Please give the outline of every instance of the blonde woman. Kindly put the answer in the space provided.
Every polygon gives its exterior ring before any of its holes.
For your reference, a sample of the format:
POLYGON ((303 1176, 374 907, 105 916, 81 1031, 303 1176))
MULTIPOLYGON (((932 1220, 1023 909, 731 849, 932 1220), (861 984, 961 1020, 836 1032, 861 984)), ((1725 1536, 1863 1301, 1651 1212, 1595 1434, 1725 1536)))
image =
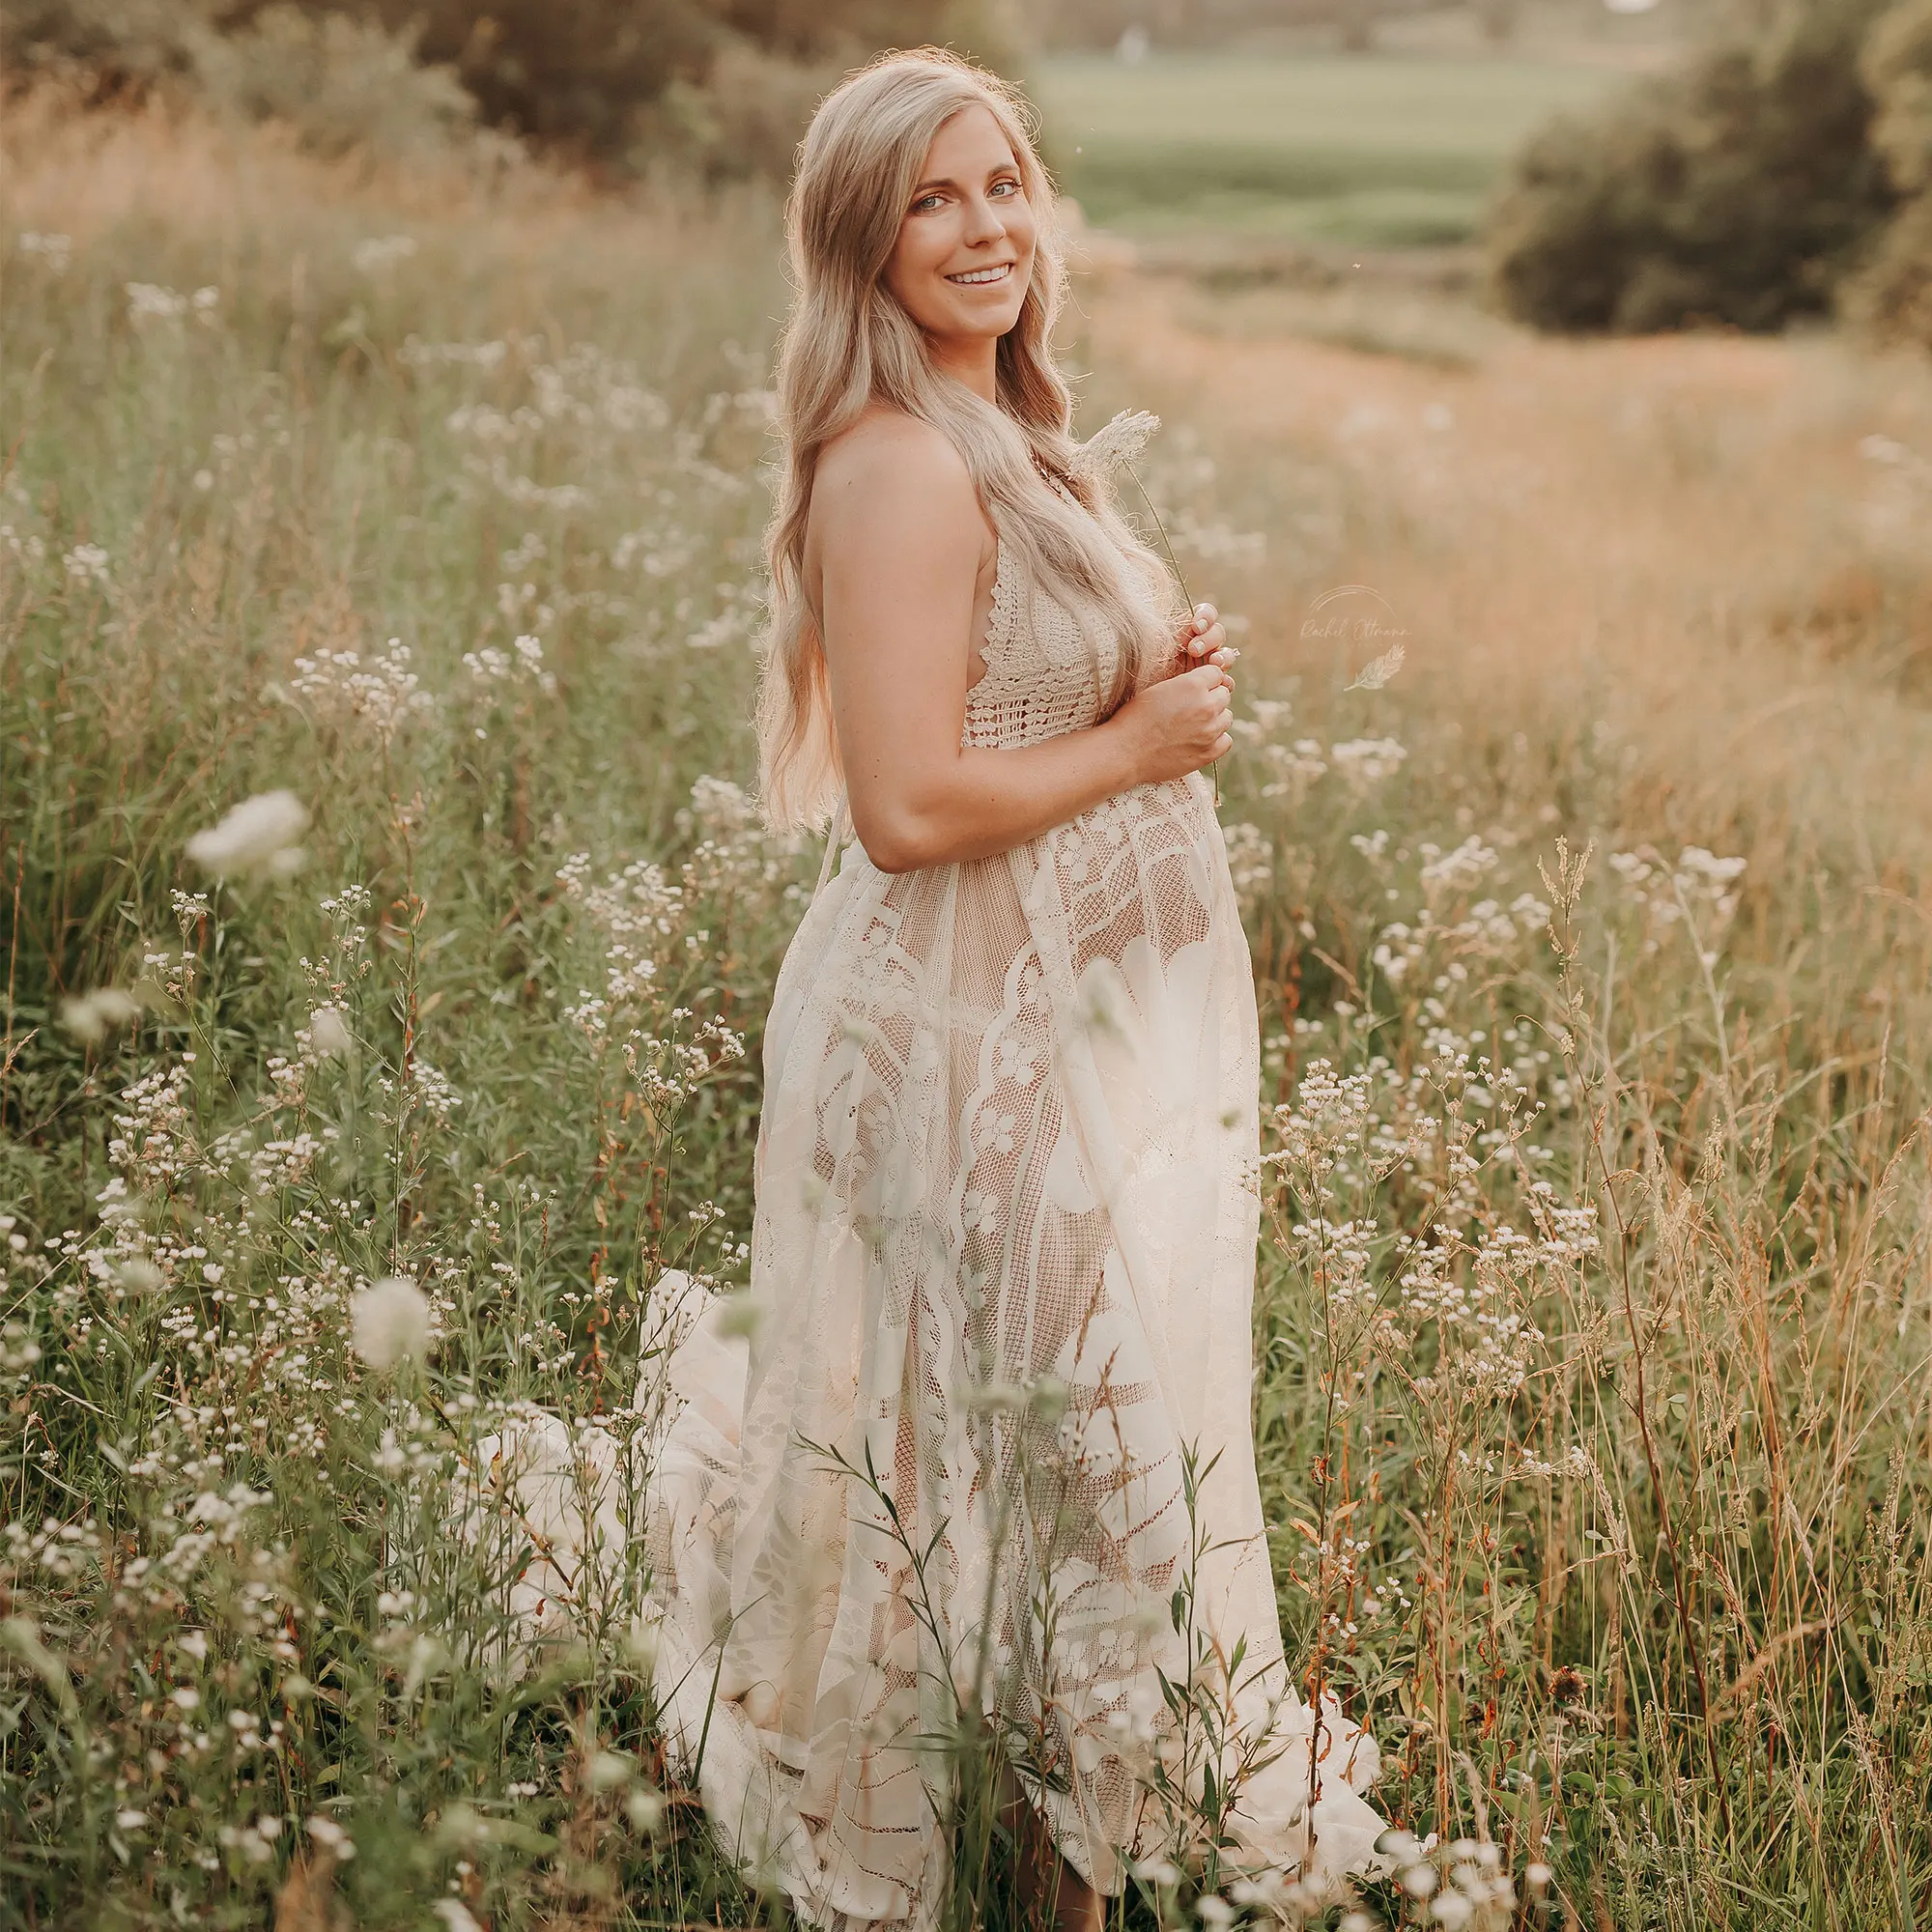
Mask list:
POLYGON ((1156 1766, 1184 1780, 1160 1682, 1210 1681, 1229 1722, 1216 1776, 1236 1794, 1228 1825, 1253 1863, 1308 1875, 1361 1865, 1381 1823, 1356 1793, 1376 1773, 1375 1749, 1328 1701, 1319 1719, 1295 1696, 1284 1660, 1253 1457, 1249 1324, 1258 1219, 1257 1023, 1251 970, 1205 768, 1230 749, 1232 652, 1209 606, 1177 621, 1166 575, 1113 506, 1093 453, 1070 440, 1068 393, 1048 347, 1063 281, 1052 193, 1012 98, 996 79, 943 54, 884 58, 825 100, 804 143, 789 216, 796 294, 778 378, 784 470, 769 544, 774 605, 760 717, 765 809, 781 828, 831 823, 828 871, 782 965, 768 1027, 749 1307, 713 1308, 671 1362, 672 1406, 651 1481, 653 1561, 663 1624, 656 1677, 672 1755, 736 1855, 781 1886, 807 1922, 831 1928, 932 1924, 947 1875, 948 1737, 983 1719, 1010 1762, 1009 1813, 1042 1916, 1096 1926, 1132 1856, 1187 1850, 1188 1826, 1156 1798, 1156 1766))

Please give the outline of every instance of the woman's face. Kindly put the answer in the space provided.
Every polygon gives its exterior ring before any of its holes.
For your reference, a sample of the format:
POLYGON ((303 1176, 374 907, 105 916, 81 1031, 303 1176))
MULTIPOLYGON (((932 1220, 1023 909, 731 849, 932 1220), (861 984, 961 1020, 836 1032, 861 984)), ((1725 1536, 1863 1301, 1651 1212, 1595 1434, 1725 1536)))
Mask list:
POLYGON ((1013 153, 990 111, 973 104, 945 122, 931 144, 885 272, 885 282, 916 323, 941 345, 998 338, 1015 327, 1029 283, 1035 255, 1036 226, 1013 153))

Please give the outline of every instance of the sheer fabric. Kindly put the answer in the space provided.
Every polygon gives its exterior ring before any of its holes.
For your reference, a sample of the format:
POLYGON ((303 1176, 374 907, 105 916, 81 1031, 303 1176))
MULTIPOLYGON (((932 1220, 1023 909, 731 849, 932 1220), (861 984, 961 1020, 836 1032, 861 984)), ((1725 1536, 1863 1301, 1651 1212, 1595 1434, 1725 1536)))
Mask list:
MULTIPOLYGON (((1004 856, 889 876, 852 843, 811 904, 782 964, 766 1036, 750 1309, 709 1309, 671 1360, 646 1524, 662 1627, 655 1676, 672 1758, 742 1861, 783 1888, 806 1921, 831 1929, 933 1923, 946 1875, 946 1738, 961 1711, 991 1720, 1065 1857, 1103 1891, 1122 1889, 1123 1852, 1174 1849, 1174 1823, 1150 1792, 1155 1761, 1189 1776, 1158 1678, 1187 1679, 1190 1645, 1168 1612, 1177 1588, 1192 1577, 1195 1627, 1219 1653, 1219 1692, 1253 1761, 1233 1823, 1250 1859, 1283 1871, 1360 1867, 1382 1822, 1359 1796, 1378 1770, 1376 1748, 1327 1701, 1320 1724, 1288 1682, 1258 1492, 1251 1427, 1252 1283, 1258 1222, 1257 1021, 1251 968, 1206 779, 1126 791, 1004 856), (1191 1517, 1182 1486, 1187 1452, 1204 1471, 1191 1517)), ((1004 545, 964 743, 1014 747, 1095 723, 1118 664, 1105 631, 1019 578, 1004 545)))

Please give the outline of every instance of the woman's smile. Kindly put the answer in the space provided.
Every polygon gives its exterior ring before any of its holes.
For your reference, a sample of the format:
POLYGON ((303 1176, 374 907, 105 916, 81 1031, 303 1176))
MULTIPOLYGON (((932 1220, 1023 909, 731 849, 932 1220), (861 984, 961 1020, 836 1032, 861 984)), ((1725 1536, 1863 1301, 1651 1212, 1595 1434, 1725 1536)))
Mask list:
POLYGON ((981 286, 1004 282, 1009 276, 1013 264, 1009 261, 999 265, 947 274, 945 279, 959 286, 981 286))

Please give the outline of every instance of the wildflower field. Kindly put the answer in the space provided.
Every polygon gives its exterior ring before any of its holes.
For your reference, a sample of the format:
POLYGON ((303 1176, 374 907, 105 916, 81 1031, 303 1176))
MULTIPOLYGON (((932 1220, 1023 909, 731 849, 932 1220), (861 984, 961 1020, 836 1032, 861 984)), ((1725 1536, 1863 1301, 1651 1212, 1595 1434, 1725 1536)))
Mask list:
MULTIPOLYGON (((0 1925, 589 1928, 777 1923, 781 1906, 723 1864, 654 1740, 640 1545, 625 1536, 668 1343, 701 1299, 744 1281, 763 1011, 820 855, 762 834, 748 795, 771 335, 783 299, 771 205, 661 190, 620 202, 493 153, 401 170, 304 159, 270 132, 25 105, 10 113, 0 209, 0 1925)), ((1215 1791, 1177 1804, 1139 1862, 1124 1923, 1907 1928, 1932 1918, 1932 373, 1830 339, 1543 345, 1434 297, 1351 287, 1322 327, 1302 297, 1213 294, 1114 270, 1085 276, 1069 344, 1089 430, 1124 406, 1163 414, 1144 473, 1192 591, 1238 612, 1242 722, 1219 792, 1252 939, 1264 1035, 1264 1239, 1257 1304, 1257 1448, 1291 1651, 1379 1741, 1396 1875, 1337 1899, 1221 1871, 1215 1791)), ((968 1736, 949 1926, 1018 1923, 968 1736)))

